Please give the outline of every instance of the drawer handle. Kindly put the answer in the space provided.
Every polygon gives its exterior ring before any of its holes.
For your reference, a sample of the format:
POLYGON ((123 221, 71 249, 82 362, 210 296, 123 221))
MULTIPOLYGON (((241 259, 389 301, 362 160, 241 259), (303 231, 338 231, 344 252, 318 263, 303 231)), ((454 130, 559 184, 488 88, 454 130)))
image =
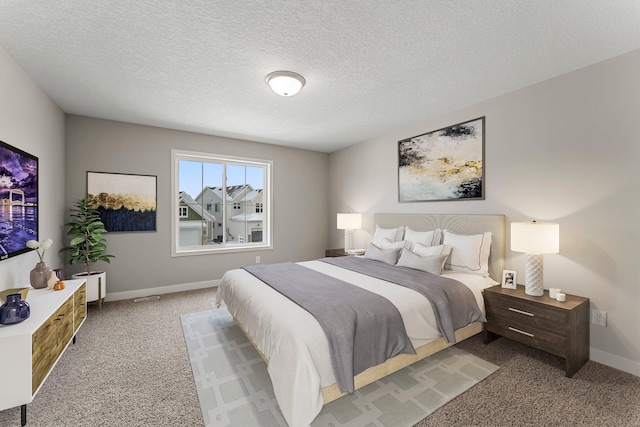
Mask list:
POLYGON ((534 315, 535 314, 531 313, 517 309, 510 307, 509 306, 509 310, 517 313, 522 314, 533 317, 534 315))
POLYGON ((529 333, 512 327, 508 327, 509 330, 525 335, 530 337, 534 337, 534 334, 529 333))

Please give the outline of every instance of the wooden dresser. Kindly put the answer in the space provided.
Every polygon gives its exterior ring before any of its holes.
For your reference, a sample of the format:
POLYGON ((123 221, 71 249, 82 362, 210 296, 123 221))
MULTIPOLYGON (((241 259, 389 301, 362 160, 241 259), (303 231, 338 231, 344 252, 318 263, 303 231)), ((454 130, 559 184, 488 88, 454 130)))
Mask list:
POLYGON ((56 291, 49 289, 30 289, 26 300, 30 305, 30 317, 21 323, 10 325, 0 326, 0 365, 3 369, 3 385, 0 389, 0 410, 21 405, 22 425, 26 425, 26 405, 32 401, 53 368, 75 336, 79 328, 86 319, 86 284, 84 280, 66 280, 64 290, 56 291))
POLYGON ((503 336, 558 356, 565 358, 565 376, 572 377, 589 359, 589 299, 568 294, 564 303, 550 298, 546 289, 543 296, 530 296, 524 293, 524 286, 518 285, 516 289, 506 289, 498 285, 484 290, 484 294, 487 322, 484 329, 484 341, 486 345, 498 337, 503 336))

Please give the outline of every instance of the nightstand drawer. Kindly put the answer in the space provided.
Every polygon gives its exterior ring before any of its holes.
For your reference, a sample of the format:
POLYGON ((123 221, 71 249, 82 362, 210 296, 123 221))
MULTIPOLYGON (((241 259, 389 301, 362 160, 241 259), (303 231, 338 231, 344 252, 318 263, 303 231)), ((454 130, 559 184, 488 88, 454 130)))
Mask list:
MULTIPOLYGON (((488 321, 487 328, 489 331, 514 340, 556 355, 562 357, 566 357, 566 339, 564 331, 565 329, 564 325, 557 325, 553 328, 549 328, 544 326, 535 326, 533 322, 528 321, 524 318, 516 319, 512 317, 505 317, 498 315, 487 314, 488 321)), ((548 321, 538 322, 543 324, 548 321)))
POLYGON ((535 328, 556 330, 564 336, 568 314, 565 310, 558 309, 551 306, 530 301, 513 298, 506 295, 494 294, 486 293, 485 298, 487 316, 494 315, 520 322, 524 322, 535 328))

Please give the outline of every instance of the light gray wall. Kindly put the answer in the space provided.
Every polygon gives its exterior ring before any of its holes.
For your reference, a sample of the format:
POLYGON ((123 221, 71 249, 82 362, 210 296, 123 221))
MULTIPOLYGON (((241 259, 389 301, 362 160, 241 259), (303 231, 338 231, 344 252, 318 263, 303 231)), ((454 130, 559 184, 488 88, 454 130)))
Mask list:
MULTIPOLYGON (((342 246, 342 233, 336 229, 335 212, 352 211, 365 213, 364 228, 356 234, 357 246, 365 246, 370 240, 373 227, 371 215, 375 212, 444 213, 503 213, 509 221, 545 220, 560 223, 560 254, 545 256, 545 287, 558 287, 569 293, 591 298, 591 307, 608 312, 608 328, 591 325, 591 359, 640 375, 640 170, 638 163, 640 156, 639 122, 640 116, 640 50, 621 56, 413 126, 332 154, 330 158, 330 193, 331 247, 342 246), (481 116, 486 116, 486 199, 482 201, 463 201, 408 203, 397 203, 397 141, 481 116)), ((524 254, 507 252, 506 268, 518 270, 520 281, 524 278, 524 254)))
MULTIPOLYGON (((69 209, 77 199, 86 197, 86 171, 93 171, 151 175, 157 175, 157 232, 133 233, 109 233, 105 235, 110 253, 117 257, 110 264, 98 263, 96 268, 107 272, 108 294, 135 295, 135 291, 178 285, 188 285, 220 279, 226 270, 256 263, 254 258, 259 254, 262 263, 306 260, 323 256, 328 242, 328 154, 205 135, 130 124, 68 114, 66 122, 66 157, 67 163, 65 204, 69 209), (201 152, 273 160, 273 249, 230 254, 213 254, 171 258, 170 216, 171 154, 173 148, 201 152)), ((80 271, 77 267, 68 272, 80 271)))
MULTIPOLYGON (((54 244, 45 254, 45 261, 49 267, 55 268, 60 266, 57 253, 61 244, 64 215, 64 114, 48 96, 9 55, 4 49, 0 46, 0 122, 0 140, 38 157, 39 161, 39 230, 41 238, 53 238, 54 244)), ((29 286, 29 273, 38 261, 38 256, 31 252, 0 261, 0 289, 29 286)))

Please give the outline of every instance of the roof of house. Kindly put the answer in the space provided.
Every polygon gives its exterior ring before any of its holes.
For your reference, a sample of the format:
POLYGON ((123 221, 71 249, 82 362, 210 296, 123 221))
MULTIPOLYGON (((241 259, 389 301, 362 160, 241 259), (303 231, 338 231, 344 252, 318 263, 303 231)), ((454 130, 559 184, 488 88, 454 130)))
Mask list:
POLYGON ((183 203, 199 215, 204 219, 211 222, 215 222, 216 220, 215 216, 204 210, 202 206, 199 204, 190 196, 185 192, 181 191, 179 194, 179 202, 183 203))
POLYGON ((263 221, 264 217, 263 213, 241 213, 230 218, 231 221, 263 221))
MULTIPOLYGON (((249 184, 244 184, 242 185, 227 186, 227 201, 229 202, 234 201, 237 197, 242 196, 242 199, 246 201, 254 201, 257 197, 263 193, 263 189, 255 189, 249 184), (243 192, 246 188, 247 192, 243 195, 243 192)), ((209 191, 216 195, 222 201, 222 187, 214 187, 206 186, 202 191, 194 200, 199 200, 203 196, 205 192, 209 191)))

